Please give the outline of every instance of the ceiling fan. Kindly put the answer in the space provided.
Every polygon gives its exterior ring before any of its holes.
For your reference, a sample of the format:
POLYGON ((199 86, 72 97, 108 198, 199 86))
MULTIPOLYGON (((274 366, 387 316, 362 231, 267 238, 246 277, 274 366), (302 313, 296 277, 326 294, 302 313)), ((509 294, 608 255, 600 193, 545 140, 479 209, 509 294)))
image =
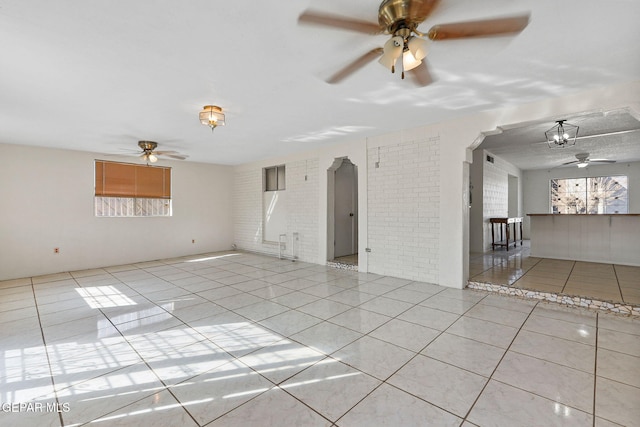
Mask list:
POLYGON ((615 163, 615 160, 601 159, 589 159, 589 153, 579 153, 575 155, 577 160, 572 161, 563 163, 562 165, 566 165, 577 164, 578 168, 583 168, 587 166, 591 163, 615 163))
POLYGON ((159 156, 164 156, 169 157, 174 159, 183 160, 187 158, 188 156, 179 153, 175 151, 154 151, 157 147, 157 143, 153 141, 138 141, 138 145, 142 151, 139 153, 140 157, 148 163, 153 163, 157 162, 159 156))
POLYGON ((365 53, 327 79, 328 83, 337 83, 378 57, 382 65, 390 69, 393 74, 396 70, 396 62, 399 65, 403 79, 407 71, 418 86, 426 86, 434 81, 424 60, 427 55, 430 41, 435 41, 484 36, 491 36, 520 33, 529 23, 529 14, 489 19, 442 24, 433 26, 425 33, 418 30, 418 26, 429 17, 441 0, 383 0, 378 9, 378 24, 371 22, 309 10, 300 15, 298 22, 304 24, 327 26, 369 34, 386 34, 392 36, 384 45, 365 53))

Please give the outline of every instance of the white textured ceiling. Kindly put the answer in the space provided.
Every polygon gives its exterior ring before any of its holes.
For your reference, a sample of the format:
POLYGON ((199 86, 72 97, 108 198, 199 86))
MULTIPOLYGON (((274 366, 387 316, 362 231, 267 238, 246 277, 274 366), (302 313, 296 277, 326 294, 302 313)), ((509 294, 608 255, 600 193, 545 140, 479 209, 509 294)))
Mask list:
POLYGON ((324 79, 361 54, 385 42, 386 36, 370 36, 339 30, 298 26, 297 18, 307 7, 377 22, 377 0, 314 0, 290 2, 267 0, 251 2, 207 0, 0 0, 0 143, 53 147, 114 154, 136 149, 138 139, 158 141, 160 150, 175 150, 189 156, 189 161, 236 164, 387 132, 434 123, 474 113, 639 79, 640 57, 638 53, 640 0, 446 0, 420 28, 423 32, 434 24, 531 12, 531 23, 518 37, 435 42, 427 59, 436 83, 419 89, 373 62, 337 86, 324 83, 324 79), (198 111, 206 104, 220 104, 227 114, 227 125, 212 133, 197 121, 198 111))
POLYGON ((576 167, 576 165, 564 165, 564 163, 576 161, 576 155, 586 153, 590 159, 604 159, 619 162, 631 162, 640 161, 640 121, 629 109, 611 110, 557 118, 579 127, 575 145, 561 148, 550 148, 545 138, 545 132, 555 124, 547 121, 524 123, 499 129, 486 136, 479 147, 513 164, 523 170, 565 167, 576 167))

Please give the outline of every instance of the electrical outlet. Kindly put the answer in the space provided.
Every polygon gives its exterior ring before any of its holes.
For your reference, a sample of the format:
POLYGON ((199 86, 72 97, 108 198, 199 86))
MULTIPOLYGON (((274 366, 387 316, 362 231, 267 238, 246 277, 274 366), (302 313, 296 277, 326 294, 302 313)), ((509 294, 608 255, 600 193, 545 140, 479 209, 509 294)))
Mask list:
POLYGON ((192 244, 195 244, 195 239, 192 239, 192 244))
POLYGON ((54 247, 54 252, 55 254, 59 254, 60 250, 57 246, 55 249, 54 247))

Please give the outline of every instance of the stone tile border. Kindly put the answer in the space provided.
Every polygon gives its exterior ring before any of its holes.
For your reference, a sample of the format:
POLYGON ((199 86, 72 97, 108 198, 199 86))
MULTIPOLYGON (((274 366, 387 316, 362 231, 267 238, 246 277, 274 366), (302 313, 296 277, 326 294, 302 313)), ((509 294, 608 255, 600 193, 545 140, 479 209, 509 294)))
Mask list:
POLYGON ((327 261, 327 267, 345 270, 355 271, 357 272, 358 271, 358 267, 357 265, 341 263, 339 262, 327 261))
POLYGON ((471 289, 481 290, 491 292, 528 299, 543 300, 568 306, 586 308, 594 310, 608 311, 614 313, 635 316, 640 316, 640 306, 631 304, 619 303, 615 303, 582 297, 555 293, 516 288, 504 285, 485 283, 473 281, 469 281, 467 287, 471 289))

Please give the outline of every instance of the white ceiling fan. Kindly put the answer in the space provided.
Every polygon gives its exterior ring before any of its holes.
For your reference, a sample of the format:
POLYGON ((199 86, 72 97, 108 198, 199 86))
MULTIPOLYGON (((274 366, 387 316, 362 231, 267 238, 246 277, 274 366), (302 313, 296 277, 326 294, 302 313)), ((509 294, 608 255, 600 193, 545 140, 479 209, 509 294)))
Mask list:
POLYGON ((588 167, 587 166, 592 163, 615 163, 615 160, 603 159, 589 159, 589 153, 579 153, 575 155, 577 160, 572 161, 563 163, 562 166, 567 165, 576 164, 580 168, 588 167))

